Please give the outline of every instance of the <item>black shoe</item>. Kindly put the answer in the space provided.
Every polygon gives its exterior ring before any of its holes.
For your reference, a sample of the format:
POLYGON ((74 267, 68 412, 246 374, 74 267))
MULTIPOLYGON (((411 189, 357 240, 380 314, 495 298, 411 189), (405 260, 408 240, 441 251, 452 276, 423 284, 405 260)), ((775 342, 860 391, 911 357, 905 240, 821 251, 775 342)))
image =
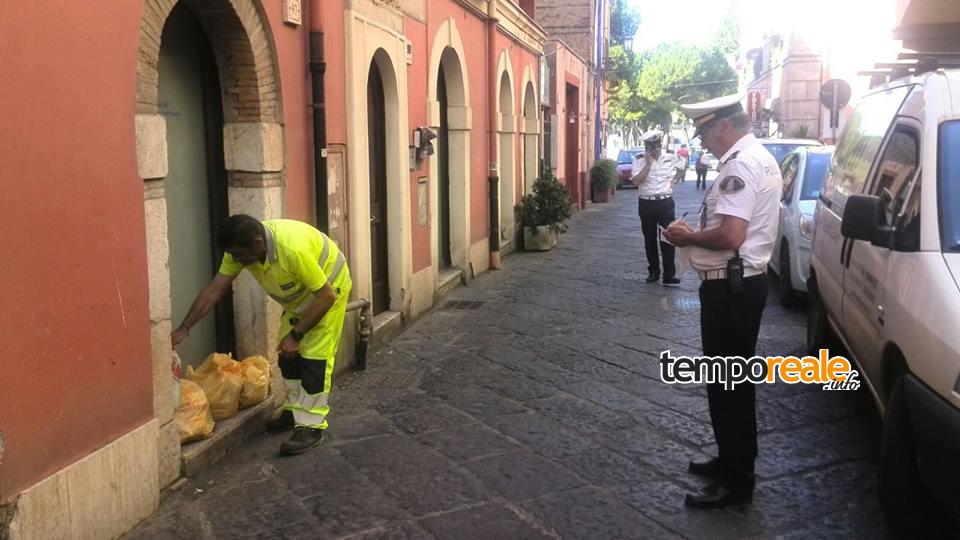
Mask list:
POLYGON ((716 509, 745 504, 752 502, 753 480, 743 480, 734 482, 719 480, 707 486, 700 494, 686 494, 684 502, 685 506, 698 509, 716 509))
POLYGON ((699 462, 694 461, 690 461, 688 467, 689 472, 703 477, 714 478, 719 476, 722 471, 722 468, 718 457, 715 457, 708 460, 699 462))
POLYGON ((323 434, 323 430, 304 426, 296 426, 292 435, 288 441, 282 443, 280 450, 281 454, 288 455, 294 455, 302 453, 320 444, 323 434))
POLYGON ((666 286, 678 286, 681 282, 682 281, 678 278, 674 277, 668 277, 670 278, 665 277, 663 280, 663 284, 666 286))
POLYGON ((270 420, 266 424, 266 431, 273 433, 278 433, 291 430, 295 427, 295 423, 293 413, 291 410, 283 410, 278 417, 270 420))
POLYGON ((645 281, 648 283, 651 283, 659 281, 660 277, 660 276, 659 272, 655 273, 650 273, 646 279, 645 281))

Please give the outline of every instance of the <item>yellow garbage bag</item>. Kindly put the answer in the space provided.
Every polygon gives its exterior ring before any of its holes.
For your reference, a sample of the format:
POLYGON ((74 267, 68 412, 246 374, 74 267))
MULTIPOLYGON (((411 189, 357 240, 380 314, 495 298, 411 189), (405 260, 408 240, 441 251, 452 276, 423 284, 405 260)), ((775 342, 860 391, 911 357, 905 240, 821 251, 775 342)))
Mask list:
POLYGON ((243 383, 239 399, 239 407, 241 409, 255 405, 265 400, 269 392, 270 386, 270 364, 264 357, 257 355, 245 359, 240 362, 243 379, 243 383))
POLYGON ((218 421, 233 416, 238 411, 240 391, 243 385, 243 379, 240 363, 225 354, 213 353, 205 360, 197 370, 188 367, 186 378, 198 384, 203 390, 209 402, 213 418, 218 421))
POLYGON ((179 437, 181 444, 210 437, 213 432, 215 423, 210 411, 209 403, 202 389, 194 382, 187 380, 181 380, 179 384, 179 404, 175 414, 175 419, 179 432, 179 437))

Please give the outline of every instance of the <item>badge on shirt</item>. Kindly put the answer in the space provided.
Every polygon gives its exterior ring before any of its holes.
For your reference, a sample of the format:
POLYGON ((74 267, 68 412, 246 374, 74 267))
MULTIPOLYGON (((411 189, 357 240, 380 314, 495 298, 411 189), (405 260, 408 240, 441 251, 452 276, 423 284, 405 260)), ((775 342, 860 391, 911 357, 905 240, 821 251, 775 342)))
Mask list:
POLYGON ((745 183, 743 179, 737 176, 728 176, 721 181, 719 186, 722 194, 734 194, 744 189, 745 183))

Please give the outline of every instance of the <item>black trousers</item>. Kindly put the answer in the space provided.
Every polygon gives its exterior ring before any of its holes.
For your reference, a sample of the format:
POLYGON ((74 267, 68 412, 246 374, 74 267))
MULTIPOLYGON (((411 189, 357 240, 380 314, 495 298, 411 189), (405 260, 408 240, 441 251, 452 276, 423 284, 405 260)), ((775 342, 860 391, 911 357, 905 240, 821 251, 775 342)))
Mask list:
MULTIPOLYGON (((738 295, 731 294, 726 279, 704 281, 700 287, 702 343, 705 356, 738 356, 749 358, 755 355, 759 328, 768 293, 768 282, 765 274, 744 278, 744 291, 738 295)), ((708 384, 707 389, 711 421, 719 451, 719 460, 729 478, 738 478, 752 477, 757 450, 757 428, 755 404, 755 386, 750 383, 743 383, 730 390, 725 390, 722 384, 708 384)))
POLYGON ((638 211, 641 222, 641 227, 644 238, 645 251, 648 262, 648 271, 652 274, 660 274, 660 250, 663 255, 663 278, 675 278, 675 248, 671 245, 659 241, 658 225, 665 228, 675 220, 675 203, 673 197, 665 199, 653 200, 638 199, 638 211))
POLYGON ((700 188, 702 183, 703 188, 706 188, 706 182, 707 168, 696 168, 697 179, 697 183, 696 188, 700 188))

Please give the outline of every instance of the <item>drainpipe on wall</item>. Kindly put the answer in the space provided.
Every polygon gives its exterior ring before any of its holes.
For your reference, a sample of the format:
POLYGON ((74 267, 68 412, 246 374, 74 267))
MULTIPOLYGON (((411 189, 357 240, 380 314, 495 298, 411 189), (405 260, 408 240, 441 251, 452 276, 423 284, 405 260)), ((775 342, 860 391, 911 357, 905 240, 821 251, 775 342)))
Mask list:
POLYGON ((597 37, 596 39, 597 49, 595 69, 595 110, 594 125, 595 129, 595 148, 594 157, 595 161, 600 159, 601 147, 600 143, 601 135, 601 121, 600 117, 601 105, 601 97, 600 92, 601 86, 603 51, 603 30, 604 0, 597 0, 597 16, 596 27, 597 37))
POLYGON ((497 140, 498 136, 497 127, 498 123, 496 101, 499 95, 499 86, 497 77, 496 52, 497 0, 489 0, 488 7, 488 69, 490 85, 488 104, 488 111, 489 135, 488 140, 490 163, 490 174, 488 181, 490 194, 488 199, 490 219, 489 246, 490 250, 490 268, 495 269, 501 269, 499 218, 499 178, 497 174, 497 140))
POLYGON ((324 80, 326 65, 324 58, 324 35, 322 31, 322 14, 319 0, 313 0, 310 5, 309 62, 312 92, 313 147, 315 170, 315 204, 317 228, 326 234, 329 232, 328 184, 327 171, 326 126, 324 80))

